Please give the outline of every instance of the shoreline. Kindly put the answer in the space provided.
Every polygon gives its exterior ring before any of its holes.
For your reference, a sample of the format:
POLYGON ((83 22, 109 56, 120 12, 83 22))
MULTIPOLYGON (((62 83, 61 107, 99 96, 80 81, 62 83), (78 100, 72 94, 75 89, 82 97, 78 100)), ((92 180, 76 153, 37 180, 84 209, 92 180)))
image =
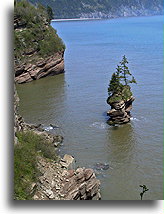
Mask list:
MULTIPOLYGON (((95 173, 93 169, 89 168, 82 167, 76 166, 76 161, 74 157, 65 153, 63 159, 58 152, 58 147, 63 141, 63 136, 50 133, 43 126, 43 124, 30 124, 25 122, 23 117, 19 113, 18 106, 19 108, 19 98, 14 84, 14 157, 16 161, 16 167, 14 164, 14 172, 16 175, 16 186, 14 182, 14 200, 101 200, 101 192, 100 187, 101 183, 97 178, 95 173), (26 183, 21 179, 27 176, 26 171, 21 172, 22 177, 18 176, 20 174, 19 169, 20 166, 18 162, 22 161, 27 167, 30 173, 36 174, 35 179, 30 177, 27 184, 26 184, 30 192, 21 188, 26 183), (22 158, 26 151, 29 157, 33 156, 34 158, 28 159, 26 155, 25 160, 29 160, 27 165, 22 158), (21 138, 23 141, 19 139, 19 134, 21 134, 21 138), (19 156, 20 151, 25 152, 19 156), (28 143, 33 139, 32 144, 28 143), (24 145, 28 145, 28 149, 24 145), (22 146, 20 150, 20 145, 22 146), (20 194, 21 192, 23 196, 20 194)), ((50 123, 50 127, 54 128, 59 127, 50 123)), ((15 177, 14 180, 15 183, 15 177)))
POLYGON ((134 18, 138 17, 138 18, 142 17, 146 17, 159 16, 163 16, 163 14, 159 14, 161 15, 149 15, 133 16, 118 16, 114 17, 102 18, 76 18, 60 19, 52 19, 51 22, 64 22, 79 21, 92 21, 96 20, 94 21, 99 20, 108 20, 122 18, 134 18))
POLYGON ((68 19, 52 19, 51 22, 61 22, 74 21, 91 21, 96 20, 100 20, 103 18, 76 18, 70 19, 72 18, 68 19))

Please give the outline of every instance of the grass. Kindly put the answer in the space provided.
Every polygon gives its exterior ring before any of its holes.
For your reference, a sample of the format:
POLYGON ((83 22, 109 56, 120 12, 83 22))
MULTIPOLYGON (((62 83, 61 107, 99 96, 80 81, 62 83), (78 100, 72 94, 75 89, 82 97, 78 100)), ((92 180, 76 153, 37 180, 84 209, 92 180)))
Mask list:
POLYGON ((42 137, 37 135, 32 132, 26 132, 28 133, 20 132, 17 135, 19 143, 18 144, 14 146, 14 199, 17 200, 31 200, 34 193, 35 192, 31 192, 31 185, 32 183, 37 181, 37 178, 39 174, 39 172, 37 168, 37 155, 41 155, 52 160, 57 160, 57 157, 55 153, 55 149, 53 145, 46 141, 42 137))
POLYGON ((27 54, 28 50, 33 50, 33 54, 37 52, 37 56, 42 57, 47 57, 50 55, 52 55, 57 52, 65 50, 65 46, 63 42, 59 36, 57 34, 56 30, 51 27, 48 21, 48 15, 45 8, 41 7, 35 7, 31 4, 28 2, 24 0, 21 1, 17 2, 14 8, 14 15, 18 18, 20 23, 24 23, 22 27, 18 28, 14 31, 14 55, 17 61, 20 62, 29 62, 27 61, 32 59, 30 58, 36 58, 35 54, 30 55, 27 54))

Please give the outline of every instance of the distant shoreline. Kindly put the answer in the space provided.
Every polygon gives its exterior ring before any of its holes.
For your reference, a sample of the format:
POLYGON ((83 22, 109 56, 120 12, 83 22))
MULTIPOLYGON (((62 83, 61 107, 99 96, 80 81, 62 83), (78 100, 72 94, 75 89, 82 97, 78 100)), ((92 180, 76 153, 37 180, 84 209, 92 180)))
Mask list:
POLYGON ((96 20, 100 20, 103 18, 75 18, 71 19, 72 18, 68 19, 53 19, 50 21, 55 22, 61 22, 74 21, 85 21, 96 20))
POLYGON ((162 14, 160 15, 150 15, 136 16, 117 16, 119 17, 115 16, 117 17, 103 18, 76 18, 62 19, 52 19, 51 22, 62 22, 77 21, 87 21, 102 20, 112 19, 125 18, 131 18, 135 17, 133 18, 138 17, 146 17, 159 16, 163 16, 162 14))

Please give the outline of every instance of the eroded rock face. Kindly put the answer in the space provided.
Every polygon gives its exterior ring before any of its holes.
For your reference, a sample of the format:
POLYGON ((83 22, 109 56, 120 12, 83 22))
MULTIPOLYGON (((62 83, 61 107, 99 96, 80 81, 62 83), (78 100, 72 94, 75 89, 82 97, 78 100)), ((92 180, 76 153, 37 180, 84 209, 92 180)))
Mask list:
POLYGON ((130 112, 130 111, 132 108, 132 104, 135 99, 132 95, 127 101, 125 101, 121 100, 116 102, 110 103, 109 103, 111 107, 111 111, 110 109, 107 113, 108 117, 109 115, 110 117, 108 121, 109 125, 120 124, 128 123, 129 122, 131 117, 130 112))
MULTIPOLYGON (((99 200, 101 199, 100 190, 100 181, 96 179, 95 172, 91 169, 80 168, 76 169, 68 169, 67 167, 63 167, 60 162, 58 163, 54 162, 50 162, 45 159, 41 157, 38 157, 38 168, 42 175, 39 177, 38 182, 35 186, 35 193, 33 199, 36 200, 99 200)), ((69 155, 66 156, 69 156, 69 160, 73 160, 74 158, 69 155)))
POLYGON ((30 63, 26 64, 15 64, 14 68, 15 72, 15 82, 18 83, 25 83, 30 82, 33 80, 35 80, 48 76, 56 75, 64 72, 64 52, 58 52, 52 56, 45 59, 41 59, 35 62, 35 64, 30 63))

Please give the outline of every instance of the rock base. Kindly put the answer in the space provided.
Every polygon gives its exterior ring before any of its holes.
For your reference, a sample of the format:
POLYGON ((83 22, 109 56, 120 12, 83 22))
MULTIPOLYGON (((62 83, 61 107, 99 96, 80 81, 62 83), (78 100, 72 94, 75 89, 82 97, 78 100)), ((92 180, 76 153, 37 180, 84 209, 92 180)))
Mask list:
POLYGON ((130 112, 132 108, 132 104, 135 99, 134 97, 130 97, 127 101, 123 101, 123 100, 116 102, 110 103, 111 107, 111 111, 110 109, 107 113, 108 116, 110 116, 109 120, 107 121, 109 125, 122 124, 128 123, 129 122, 131 117, 130 112))

